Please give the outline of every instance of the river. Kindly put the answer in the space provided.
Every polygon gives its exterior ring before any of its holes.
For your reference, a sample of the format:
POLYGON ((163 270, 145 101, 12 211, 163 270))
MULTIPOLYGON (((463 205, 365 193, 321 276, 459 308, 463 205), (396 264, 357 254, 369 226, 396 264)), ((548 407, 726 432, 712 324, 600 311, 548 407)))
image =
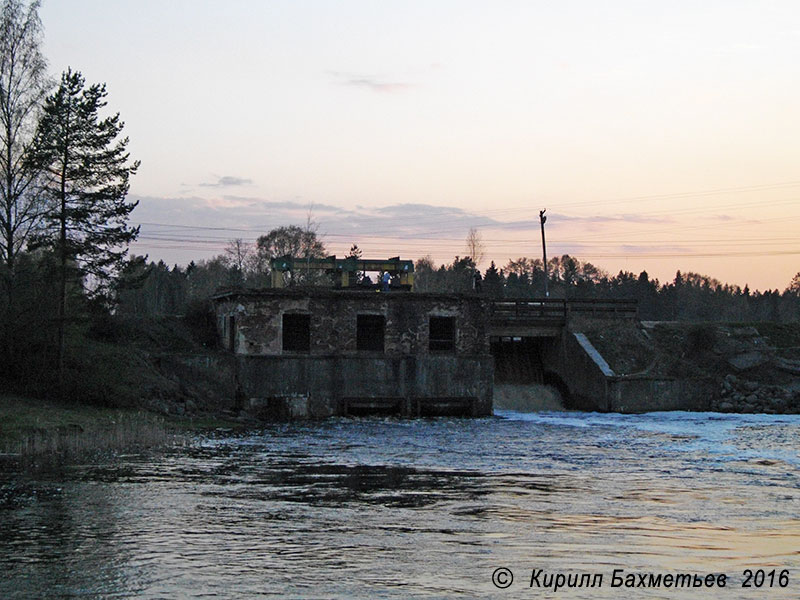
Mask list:
POLYGON ((557 412, 523 413, 499 410, 492 419, 346 419, 275 425, 245 436, 216 435, 158 454, 131 455, 48 468, 23 468, 8 459, 0 467, 0 598, 561 598, 800 598, 800 416, 734 415, 707 413, 656 413, 633 415, 557 412), (713 588, 666 587, 667 580, 687 574, 713 578, 713 588), (552 590, 559 574, 577 587, 552 590), (623 580, 646 588, 611 587, 623 580), (726 587, 716 587, 724 574, 726 587))

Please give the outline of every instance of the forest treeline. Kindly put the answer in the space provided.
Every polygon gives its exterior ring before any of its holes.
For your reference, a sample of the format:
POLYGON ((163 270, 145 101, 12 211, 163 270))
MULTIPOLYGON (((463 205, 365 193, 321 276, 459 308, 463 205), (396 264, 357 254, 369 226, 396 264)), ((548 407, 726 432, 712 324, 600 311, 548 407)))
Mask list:
MULTIPOLYGON (((548 259, 548 290, 551 298, 584 299, 634 299, 638 301, 640 318, 646 320, 721 321, 767 321, 786 322, 800 320, 800 272, 781 290, 752 291, 747 287, 726 284, 705 275, 678 271, 672 281, 662 282, 649 276, 647 272, 634 273, 623 270, 612 276, 590 263, 568 255, 548 259)), ((123 314, 146 316, 186 314, 219 289, 235 287, 261 288, 270 286, 269 258, 285 255, 308 256, 308 250, 300 243, 286 253, 287 244, 275 245, 273 240, 290 237, 286 232, 292 228, 277 228, 251 246, 237 239, 231 242, 225 252, 211 259, 192 262, 186 267, 169 266, 162 261, 147 263, 143 257, 132 258, 119 294, 119 311, 123 314), (128 277, 133 285, 123 284, 128 277)), ((542 260, 523 257, 511 260, 499 269, 493 261, 483 272, 477 269, 473 258, 456 256, 451 263, 437 266, 429 256, 415 261, 415 292, 474 293, 493 298, 540 298, 545 296, 545 275, 542 260)), ((314 242, 313 256, 325 256, 325 248, 312 231, 309 238, 314 242)), ((349 255, 361 256, 358 246, 354 245, 349 255)), ((334 286, 334 277, 316 282, 334 286)))

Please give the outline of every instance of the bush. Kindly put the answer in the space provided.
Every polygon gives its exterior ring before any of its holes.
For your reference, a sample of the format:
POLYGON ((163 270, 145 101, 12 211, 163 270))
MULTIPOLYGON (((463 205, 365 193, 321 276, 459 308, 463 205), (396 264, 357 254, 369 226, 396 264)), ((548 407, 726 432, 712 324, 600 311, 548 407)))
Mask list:
POLYGON ((687 333, 686 344, 687 344, 686 351, 687 356, 696 357, 702 354, 712 351, 717 341, 717 327, 709 324, 693 325, 687 333))
POLYGON ((185 325, 191 332, 196 341, 206 348, 213 348, 217 346, 218 342, 218 337, 216 325, 215 315, 209 300, 194 299, 188 303, 184 320, 185 325))

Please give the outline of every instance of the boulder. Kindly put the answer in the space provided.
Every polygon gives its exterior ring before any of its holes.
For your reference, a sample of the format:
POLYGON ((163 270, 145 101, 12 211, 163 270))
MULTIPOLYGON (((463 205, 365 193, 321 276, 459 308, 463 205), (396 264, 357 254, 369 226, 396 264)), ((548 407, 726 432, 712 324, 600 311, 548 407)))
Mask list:
POLYGON ((800 375, 800 361, 786 359, 780 357, 776 359, 776 367, 781 370, 796 375, 800 375))
POLYGON ((770 401, 770 406, 780 411, 785 410, 787 402, 781 398, 772 398, 770 401))
POLYGON ((760 366, 768 362, 769 358, 762 353, 757 351, 749 351, 730 357, 727 362, 731 367, 737 371, 746 371, 760 366))

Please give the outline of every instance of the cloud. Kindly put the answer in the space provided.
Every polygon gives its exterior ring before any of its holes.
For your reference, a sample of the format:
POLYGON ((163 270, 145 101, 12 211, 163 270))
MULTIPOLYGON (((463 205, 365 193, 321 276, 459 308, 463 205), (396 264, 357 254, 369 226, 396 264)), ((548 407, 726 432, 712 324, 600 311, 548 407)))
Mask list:
POLYGON ((715 48, 713 52, 718 56, 726 56, 750 52, 762 50, 762 46, 757 43, 740 42, 740 43, 731 44, 715 48))
MULTIPOLYGON (((321 232, 359 236, 406 236, 410 239, 426 239, 449 238, 464 234, 472 227, 513 233, 539 229, 539 218, 501 220, 467 211, 460 207, 413 203, 402 203, 379 207, 363 207, 346 208, 330 204, 312 204, 290 200, 273 201, 255 197, 226 195, 210 199, 197 197, 165 198, 142 197, 135 216, 143 223, 170 223, 182 225, 212 226, 247 233, 253 238, 275 227, 290 224, 304 225, 310 211, 321 232)), ((614 223, 672 223, 671 218, 655 218, 630 214, 609 216, 571 216, 552 213, 547 222, 548 228, 576 224, 592 226, 614 223)), ((238 233, 236 237, 248 237, 238 233)))
MULTIPOLYGON (((439 256, 450 253, 459 254, 463 247, 462 241, 471 227, 479 228, 489 244, 493 244, 497 259, 503 255, 531 255, 530 239, 538 242, 540 224, 538 218, 530 218, 528 213, 520 210, 520 219, 506 218, 502 221, 458 207, 416 203, 401 203, 378 207, 361 206, 345 207, 329 204, 312 204, 311 214, 321 238, 332 252, 343 253, 342 247, 355 242, 362 246, 382 247, 395 253, 430 253, 439 256)), ((212 199, 193 196, 172 198, 158 197, 131 197, 141 201, 133 215, 133 223, 142 225, 140 240, 135 244, 135 252, 165 259, 169 263, 209 258, 222 252, 228 240, 239 238, 252 242, 276 227, 290 225, 305 226, 310 204, 299 200, 271 200, 255 197, 223 195, 212 199)), ((607 254, 644 255, 655 252, 678 253, 681 247, 658 246, 614 245, 613 250, 603 243, 599 248, 590 240, 560 240, 558 234, 548 240, 555 254, 607 254)), ((672 223, 672 219, 657 219, 630 214, 606 216, 570 216, 552 213, 546 227, 558 226, 557 231, 568 231, 570 225, 603 232, 603 224, 672 223)))
MULTIPOLYGON (((670 217, 655 217, 643 215, 631 214, 579 216, 549 213, 546 227, 550 228, 568 225, 582 224, 590 227, 616 223, 647 224, 666 224, 673 223, 674 219, 670 217)), ((507 230, 518 230, 535 229, 540 226, 539 218, 499 222, 495 220, 485 226, 507 230)))
MULTIPOLYGON (((548 225, 559 223, 583 223, 589 225, 598 225, 612 223, 662 224, 667 224, 675 222, 672 217, 658 217, 629 213, 624 214, 608 215, 574 216, 559 214, 547 215, 553 217, 547 221, 548 225)), ((530 221, 529 224, 538 223, 538 221, 530 221)))
POLYGON ((396 81, 387 81, 377 77, 368 75, 350 75, 334 72, 330 74, 336 79, 338 84, 341 85, 365 89, 376 93, 387 94, 400 93, 405 92, 414 87, 412 83, 396 81))
POLYGON ((367 78, 362 78, 358 79, 351 79, 344 84, 355 87, 363 87, 379 93, 394 93, 406 91, 412 87, 412 84, 399 82, 383 82, 367 78))
MULTIPOLYGON (((237 203, 241 205, 250 206, 254 208, 272 210, 302 211, 304 215, 311 211, 312 215, 322 212, 340 212, 344 209, 333 205, 317 203, 305 203, 297 201, 271 201, 256 197, 251 197, 230 195, 226 195, 222 197, 225 202, 237 203)), ((220 202, 217 200, 211 200, 215 203, 220 202)))
POLYGON ((250 185, 254 182, 251 179, 232 176, 221 176, 216 182, 210 183, 205 182, 198 184, 203 187, 233 187, 250 185))
POLYGON ((691 247, 675 245, 650 245, 646 246, 642 245, 622 244, 619 248, 625 255, 638 255, 667 254, 687 254, 695 251, 691 247))
POLYGON ((375 213, 403 217, 407 216, 411 217, 423 214, 440 216, 445 215, 468 215, 463 209, 457 207, 439 206, 417 203, 402 203, 374 209, 375 213))

